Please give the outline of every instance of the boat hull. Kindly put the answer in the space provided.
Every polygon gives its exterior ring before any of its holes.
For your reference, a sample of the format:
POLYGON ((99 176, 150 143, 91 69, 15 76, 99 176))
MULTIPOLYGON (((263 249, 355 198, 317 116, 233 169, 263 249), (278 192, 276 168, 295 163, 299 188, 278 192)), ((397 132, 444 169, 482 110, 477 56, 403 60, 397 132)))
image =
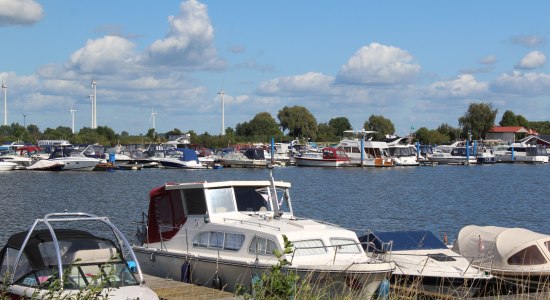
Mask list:
POLYGON ((295 164, 298 166, 320 167, 340 167, 349 166, 349 161, 340 160, 332 159, 322 159, 303 157, 295 157, 295 164))
MULTIPOLYGON (((165 278, 221 289, 233 292, 238 286, 250 290, 254 278, 264 272, 268 272, 275 263, 271 265, 265 264, 261 265, 252 261, 247 262, 219 259, 197 255, 188 255, 135 246, 133 249, 139 261, 143 272, 150 275, 165 278)), ((391 272, 390 264, 381 264, 378 269, 373 268, 372 272, 332 270, 320 268, 297 268, 289 267, 289 270, 296 271, 301 278, 311 283, 313 288, 319 289, 332 294, 337 294, 345 293, 360 297, 369 297, 375 294, 382 281, 388 278, 391 272), (329 285, 331 290, 326 291, 329 285)))

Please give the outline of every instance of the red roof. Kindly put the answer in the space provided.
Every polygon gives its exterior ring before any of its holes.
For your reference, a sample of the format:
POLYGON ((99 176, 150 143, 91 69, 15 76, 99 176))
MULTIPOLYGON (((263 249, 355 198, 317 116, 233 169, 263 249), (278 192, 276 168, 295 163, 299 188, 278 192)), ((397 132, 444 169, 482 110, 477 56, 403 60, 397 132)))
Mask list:
POLYGON ((522 126, 495 126, 488 132, 495 133, 526 133, 530 135, 537 135, 539 134, 535 130, 526 128, 522 126))

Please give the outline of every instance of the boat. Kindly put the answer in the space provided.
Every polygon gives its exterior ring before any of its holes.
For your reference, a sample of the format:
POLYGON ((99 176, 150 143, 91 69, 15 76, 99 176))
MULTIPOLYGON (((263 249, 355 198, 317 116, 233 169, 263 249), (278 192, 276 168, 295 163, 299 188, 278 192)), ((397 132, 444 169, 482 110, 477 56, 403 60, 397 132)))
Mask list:
POLYGON ((367 131, 363 130, 359 131, 347 130, 343 134, 355 136, 352 138, 346 138, 340 141, 336 148, 342 149, 350 159, 351 164, 372 167, 393 167, 394 163, 389 154, 389 147, 386 142, 376 141, 372 141, 371 138, 367 138, 369 135, 378 133, 375 131, 367 131), (364 148, 361 150, 361 145, 364 148))
POLYGON ((494 164, 497 162, 496 157, 492 148, 488 148, 482 147, 484 148, 480 149, 476 155, 477 164, 494 164))
POLYGON ((512 228, 492 226, 484 226, 468 225, 461 229, 453 246, 454 251, 471 260, 473 266, 483 271, 489 272, 501 281, 501 293, 530 293, 540 291, 547 291, 550 287, 550 235, 539 233, 523 228, 512 228))
POLYGON ((389 154, 393 161, 396 166, 419 166, 419 163, 417 157, 418 154, 415 146, 407 143, 407 138, 394 136, 392 137, 387 137, 385 141, 388 144, 389 154))
POLYGON ((491 283, 492 276, 478 269, 472 267, 469 260, 453 251, 430 231, 422 230, 410 230, 408 231, 370 231, 359 238, 365 251, 379 256, 385 260, 393 261, 396 266, 390 281, 397 294, 399 290, 412 291, 420 296, 442 297, 444 299, 456 298, 461 299, 485 295, 487 288, 491 283))
POLYGON ((81 153, 78 149, 73 148, 71 144, 65 143, 60 143, 62 144, 57 144, 55 150, 53 151, 47 161, 60 162, 64 164, 64 165, 61 171, 71 170, 92 171, 101 160, 97 158, 87 157, 81 153))
POLYGON ((18 165, 15 163, 11 162, 7 162, 0 160, 0 171, 8 171, 15 170, 18 165))
POLYGON ((323 148, 321 153, 315 153, 315 156, 310 156, 306 155, 294 157, 295 163, 298 166, 326 167, 342 167, 350 165, 350 160, 342 149, 340 149, 329 147, 325 147, 327 148, 323 148))
POLYGON ((267 166, 267 162, 265 158, 264 150, 261 148, 246 148, 241 151, 233 152, 227 154, 222 157, 218 158, 217 163, 225 167, 231 167, 254 168, 264 168, 267 166))
POLYGON ((0 160, 7 162, 16 163, 16 169, 21 170, 32 164, 32 157, 25 155, 19 155, 16 151, 17 148, 23 147, 22 143, 12 142, 13 143, 8 143, 0 146, 0 160))
POLYGON ((122 233, 112 224, 108 218, 80 212, 74 213, 49 213, 41 219, 35 220, 29 230, 12 235, 0 252, 0 273, 8 275, 0 277, 1 284, 6 287, 6 291, 13 299, 24 298, 42 299, 48 297, 55 299, 72 299, 77 296, 81 299, 144 299, 155 300, 159 297, 146 286, 141 268, 129 243, 122 233), (101 235, 95 235, 89 231, 79 228, 93 228, 101 230, 101 235), (130 262, 136 273, 132 272, 129 266, 130 262))
POLYGON ((198 156, 194 150, 186 148, 176 148, 166 152, 164 157, 156 157, 156 160, 162 167, 167 168, 194 169, 203 169, 207 168, 203 164, 199 162, 198 156))
POLYGON ((26 167, 26 170, 41 171, 58 171, 62 170, 65 165, 62 161, 58 161, 52 160, 43 159, 37 161, 31 165, 26 167))
POLYGON ((549 159, 548 155, 545 148, 541 145, 537 145, 529 144, 521 142, 516 142, 511 144, 506 147, 500 147, 494 150, 497 161, 502 162, 512 162, 535 163, 548 163, 549 159))
POLYGON ((292 251, 281 256, 289 262, 288 272, 295 272, 306 282, 312 282, 312 288, 330 287, 332 292, 353 291, 355 295, 365 296, 374 294, 382 281, 390 275, 394 265, 367 256, 361 247, 355 233, 337 226, 294 216, 289 191, 291 183, 276 181, 271 176, 271 180, 174 183, 167 183, 150 191, 148 215, 142 214, 142 226, 138 233, 140 243, 133 248, 145 274, 232 291, 239 286, 249 289, 262 273, 269 272, 279 261, 273 251, 283 252, 286 247, 285 238, 292 243, 292 251))
POLYGON ((470 145, 466 146, 461 146, 460 142, 456 142, 451 145, 443 145, 436 147, 436 151, 428 158, 430 162, 433 162, 439 164, 466 165, 475 164, 477 163, 476 152, 476 148, 470 145))

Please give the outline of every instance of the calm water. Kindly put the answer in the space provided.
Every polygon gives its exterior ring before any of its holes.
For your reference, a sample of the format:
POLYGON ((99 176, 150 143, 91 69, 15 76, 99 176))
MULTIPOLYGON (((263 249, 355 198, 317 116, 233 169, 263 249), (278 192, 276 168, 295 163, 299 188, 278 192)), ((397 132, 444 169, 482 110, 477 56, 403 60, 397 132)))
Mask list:
MULTIPOLYGON (((291 193, 295 215, 319 219, 357 230, 369 228, 379 230, 426 229, 441 236, 446 232, 452 241, 463 226, 470 224, 525 227, 539 232, 550 233, 550 224, 547 220, 550 213, 550 200, 547 192, 550 180, 550 165, 497 164, 492 166, 449 166, 377 169, 368 168, 328 169, 290 167, 274 169, 274 175, 277 180, 291 181, 292 185, 291 193)), ((50 212, 81 211, 106 216, 132 240, 135 231, 131 222, 138 220, 142 211, 147 211, 149 190, 166 182, 210 181, 248 179, 267 179, 269 173, 266 169, 176 170, 147 169, 140 171, 92 172, 39 172, 17 171, 0 173, 1 182, 0 215, 0 245, 4 244, 7 237, 16 232, 28 229, 34 220, 50 212)))

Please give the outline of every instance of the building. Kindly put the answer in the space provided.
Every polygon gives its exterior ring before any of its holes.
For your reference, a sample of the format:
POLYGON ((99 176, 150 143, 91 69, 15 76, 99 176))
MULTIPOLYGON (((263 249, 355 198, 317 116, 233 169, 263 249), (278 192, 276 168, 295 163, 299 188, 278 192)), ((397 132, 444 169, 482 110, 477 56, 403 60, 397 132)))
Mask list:
POLYGON ((521 138, 530 135, 534 135, 538 136, 539 134, 534 130, 526 128, 522 126, 495 126, 486 134, 486 140, 500 140, 508 143, 512 143, 521 138))

